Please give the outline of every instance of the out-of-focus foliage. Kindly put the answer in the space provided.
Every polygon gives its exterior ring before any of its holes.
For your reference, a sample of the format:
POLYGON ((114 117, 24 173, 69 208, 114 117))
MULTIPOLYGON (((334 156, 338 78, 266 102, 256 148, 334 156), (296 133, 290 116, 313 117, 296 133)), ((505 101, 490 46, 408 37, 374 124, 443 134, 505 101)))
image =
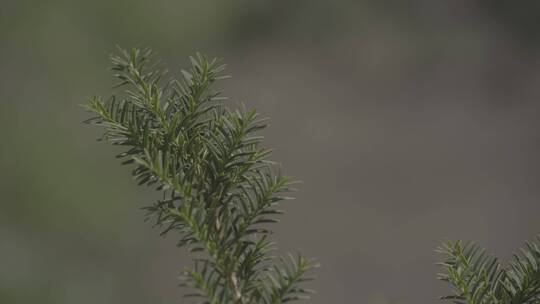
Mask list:
POLYGON ((169 79, 165 72, 159 70, 150 50, 132 49, 128 51, 120 49, 120 56, 112 56, 113 70, 120 81, 119 86, 127 86, 122 96, 113 96, 105 103, 97 97, 91 99, 87 107, 95 116, 87 120, 87 123, 103 126, 106 130, 102 138, 125 149, 116 157, 123 160, 122 164, 136 164, 132 175, 138 184, 152 186, 164 196, 146 209, 164 235, 173 231, 180 234, 179 247, 187 246, 191 252, 203 252, 195 260, 195 268, 184 271, 182 285, 196 290, 186 296, 200 298, 202 303, 277 304, 305 298, 310 291, 298 285, 309 279, 304 274, 315 265, 302 257, 287 256, 276 261, 268 254, 273 245, 267 236, 270 232, 265 224, 278 222, 276 216, 283 212, 277 208, 279 202, 290 198, 280 194, 290 190, 292 180, 276 172, 275 165, 266 158, 271 151, 259 146, 263 138, 257 133, 267 126, 255 111, 238 110, 232 111, 223 106, 221 94, 213 89, 214 82, 227 76, 221 75, 225 67, 217 59, 209 60, 201 54, 191 58, 191 71, 182 71, 182 80, 169 79))

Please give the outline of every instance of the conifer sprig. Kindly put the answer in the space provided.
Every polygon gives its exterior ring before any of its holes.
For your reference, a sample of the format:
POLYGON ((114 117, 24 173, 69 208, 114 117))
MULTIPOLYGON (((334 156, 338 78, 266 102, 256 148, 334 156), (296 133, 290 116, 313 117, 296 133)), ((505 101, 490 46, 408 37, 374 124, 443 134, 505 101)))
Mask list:
POLYGON ((540 236, 533 241, 527 243, 506 267, 502 266, 495 257, 488 254, 474 243, 451 242, 443 245, 437 251, 445 256, 445 260, 440 264, 445 271, 439 275, 439 279, 449 282, 454 288, 454 294, 440 298, 454 303, 473 304, 540 304, 540 236))
POLYGON ((305 298, 313 291, 299 287, 301 283, 309 279, 305 273, 318 265, 300 256, 272 257, 273 244, 269 239, 269 224, 277 222, 282 211, 277 208, 281 201, 290 199, 285 193, 292 191, 293 179, 280 174, 275 164, 267 159, 271 151, 261 147, 262 137, 258 133, 268 125, 254 110, 229 110, 223 103, 224 98, 212 88, 215 82, 226 77, 223 73, 225 67, 218 58, 210 60, 199 54, 191 58, 191 70, 183 71, 181 80, 169 79, 166 71, 161 70, 150 49, 119 50, 119 54, 111 57, 113 74, 119 81, 118 86, 125 89, 118 97, 114 95, 105 102, 98 97, 90 98, 86 108, 95 115, 85 122, 106 128, 102 139, 125 149, 116 156, 125 164, 133 166, 132 175, 139 185, 147 185, 162 193, 161 199, 144 208, 164 235, 174 231, 179 237, 178 247, 186 247, 196 254, 194 266, 183 271, 181 285, 193 289, 185 296, 196 298, 202 303, 221 304, 277 304, 305 298))

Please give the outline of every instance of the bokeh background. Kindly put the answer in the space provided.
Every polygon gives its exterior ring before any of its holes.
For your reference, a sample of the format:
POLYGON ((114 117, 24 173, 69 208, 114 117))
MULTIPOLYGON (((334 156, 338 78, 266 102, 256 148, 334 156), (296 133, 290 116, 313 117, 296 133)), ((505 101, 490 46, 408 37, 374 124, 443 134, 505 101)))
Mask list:
POLYGON ((233 78, 224 82, 220 88, 235 101, 241 101, 272 118, 272 127, 265 132, 268 146, 277 148, 273 158, 282 163, 287 173, 298 177, 304 182, 274 235, 282 249, 298 250, 319 260, 318 280, 309 286, 319 291, 311 303, 434 303, 449 289, 435 279, 437 255, 433 251, 440 242, 452 239, 474 239, 505 260, 526 240, 540 232, 540 169, 540 1, 389 1, 241 0, 229 1, 193 0, 117 1, 50 0, 46 1, 0 0, 0 303, 12 304, 25 303, 185 303, 177 286, 177 274, 191 259, 174 246, 174 237, 160 238, 139 208, 152 200, 152 193, 136 187, 129 177, 129 170, 115 162, 113 147, 94 141, 100 130, 79 123, 88 116, 78 105, 94 94, 109 95, 114 81, 107 70, 108 56, 116 46, 152 46, 176 73, 188 63, 187 56, 197 51, 225 58, 233 78))

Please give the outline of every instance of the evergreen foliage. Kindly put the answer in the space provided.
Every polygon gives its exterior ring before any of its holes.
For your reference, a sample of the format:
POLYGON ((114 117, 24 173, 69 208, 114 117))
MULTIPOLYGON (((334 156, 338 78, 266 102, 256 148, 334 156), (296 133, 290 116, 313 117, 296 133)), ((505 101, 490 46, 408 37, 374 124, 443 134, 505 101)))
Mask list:
MULTIPOLYGON (((284 212, 278 208, 281 201, 292 199, 286 193, 293 191, 294 180, 281 174, 276 163, 268 160, 271 150, 261 147, 262 137, 258 133, 268 125, 254 110, 230 110, 224 104, 224 99, 213 87, 216 81, 228 77, 222 73, 226 67, 217 59, 210 60, 199 54, 191 58, 191 70, 182 72, 181 80, 169 78, 149 49, 119 50, 119 54, 111 56, 112 70, 119 81, 117 86, 125 88, 118 97, 114 95, 104 102, 98 97, 91 98, 85 108, 95 115, 84 122, 106 128, 101 139, 124 148, 116 157, 124 164, 133 166, 132 174, 138 184, 150 186, 161 193, 161 199, 144 208, 164 235, 175 232, 179 238, 178 247, 185 247, 195 255, 193 268, 185 268, 181 276, 181 285, 192 290, 184 296, 197 299, 198 303, 219 304, 279 304, 308 298, 313 291, 302 287, 301 283, 312 279, 306 273, 318 265, 298 254, 273 257, 274 244, 269 238, 270 224, 278 222, 278 216, 284 212)), ((440 298, 458 304, 540 304, 540 236, 527 243, 508 265, 501 265, 498 259, 473 243, 447 242, 436 250, 445 257, 439 279, 453 285, 453 294, 440 298)))
POLYGON ((439 264, 444 268, 444 273, 439 275, 439 279, 450 283, 454 288, 454 293, 441 299, 449 300, 455 303, 474 304, 540 304, 540 236, 533 241, 526 243, 525 247, 521 249, 519 254, 515 254, 513 260, 506 266, 501 265, 495 257, 487 254, 485 250, 473 243, 452 242, 442 245, 437 251, 445 256, 445 261, 439 264))
POLYGON ((179 80, 169 78, 149 49, 120 50, 118 55, 111 56, 113 74, 119 81, 118 86, 126 89, 118 96, 113 96, 105 102, 98 97, 90 98, 86 108, 95 115, 85 122, 106 128, 102 139, 124 148, 117 156, 123 163, 133 166, 132 175, 139 185, 147 185, 159 191, 161 199, 145 208, 149 217, 153 219, 163 235, 173 232, 179 236, 178 246, 187 248, 195 254, 194 266, 182 272, 181 285, 193 290, 185 296, 196 298, 202 303, 220 304, 283 303, 306 298, 312 291, 300 287, 301 283, 311 279, 305 273, 317 265, 299 255, 272 257, 273 243, 269 240, 270 224, 278 222, 277 216, 283 213, 277 206, 281 201, 291 199, 285 194, 291 191, 295 180, 280 174, 276 164, 267 159, 271 151, 261 147, 262 136, 258 133, 268 125, 254 110, 229 110, 223 103, 224 98, 212 88, 215 82, 226 77, 222 74, 225 67, 218 59, 209 60, 200 54, 191 59, 191 71, 182 71, 183 77, 179 80))

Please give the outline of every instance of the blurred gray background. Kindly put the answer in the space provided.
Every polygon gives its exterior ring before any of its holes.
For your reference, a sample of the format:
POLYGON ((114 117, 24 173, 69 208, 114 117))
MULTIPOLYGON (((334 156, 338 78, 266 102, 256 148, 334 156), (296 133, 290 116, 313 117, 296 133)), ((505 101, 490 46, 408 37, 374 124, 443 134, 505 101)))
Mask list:
POLYGON ((288 212, 274 235, 283 250, 299 250, 323 264, 312 287, 319 292, 310 303, 437 303, 436 297, 449 291, 436 277, 438 256, 432 251, 444 240, 474 239, 505 260, 525 242, 540 231, 539 155, 540 151, 540 1, 372 1, 256 0, 220 1, 201 0, 111 1, 54 0, 44 1, 0 0, 0 303, 34 303, 185 303, 177 286, 178 272, 192 262, 182 250, 174 247, 174 237, 160 238, 139 208, 150 202, 153 195, 130 180, 129 171, 113 158, 115 149, 95 141, 101 131, 79 123, 88 116, 78 105, 94 94, 109 95, 114 81, 107 70, 108 56, 116 46, 152 46, 176 73, 188 63, 187 56, 197 51, 225 58, 233 78, 222 83, 224 94, 255 108, 272 119, 272 127, 265 132, 267 146, 278 148, 273 158, 282 163, 287 173, 303 180, 296 200, 284 207, 288 212))

